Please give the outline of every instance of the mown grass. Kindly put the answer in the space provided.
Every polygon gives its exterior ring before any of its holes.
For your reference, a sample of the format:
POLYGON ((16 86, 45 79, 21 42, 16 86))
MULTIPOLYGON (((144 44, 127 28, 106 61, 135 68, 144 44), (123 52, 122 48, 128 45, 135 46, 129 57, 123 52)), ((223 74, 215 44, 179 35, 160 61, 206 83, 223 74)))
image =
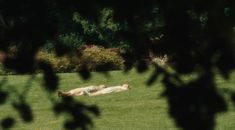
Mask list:
MULTIPOLYGON (((173 119, 170 118, 168 114, 168 106, 165 97, 161 96, 164 90, 164 86, 158 81, 155 82, 153 86, 146 86, 146 82, 152 73, 150 72, 139 74, 134 71, 128 73, 124 73, 120 71, 113 71, 106 74, 96 73, 92 73, 92 77, 88 80, 85 81, 79 78, 78 74, 70 73, 58 74, 59 78, 59 90, 69 90, 78 87, 93 85, 105 84, 109 86, 127 83, 131 85, 132 89, 129 91, 121 93, 104 95, 93 97, 88 97, 84 96, 80 97, 75 97, 76 100, 87 105, 97 105, 101 113, 99 117, 92 118, 94 126, 90 129, 99 130, 178 130, 174 123, 173 119)), ((16 119, 16 123, 12 129, 15 130, 63 130, 64 121, 69 117, 66 115, 62 115, 56 116, 52 110, 52 102, 42 86, 41 79, 42 81, 42 76, 38 75, 33 78, 28 75, 12 75, 10 76, 0 76, 0 81, 6 80, 2 83, 1 88, 7 90, 15 90, 10 95, 10 99, 5 104, 0 106, 0 119, 7 117, 13 117, 16 119), (18 100, 17 93, 22 93, 25 87, 29 90, 25 95, 27 97, 26 102, 31 104, 33 113, 33 122, 23 122, 19 115, 14 109, 11 104, 13 102, 18 100)), ((230 130, 235 129, 235 121, 234 123, 235 115, 233 103, 229 103, 229 108, 228 112, 219 114, 216 117, 216 130, 230 130)), ((231 80, 227 81, 220 77, 216 78, 216 82, 220 87, 221 92, 229 102, 230 99, 224 90, 233 89, 235 81, 235 76, 233 73, 231 80)), ((58 98, 55 91, 50 98, 58 101, 62 98, 58 98)))

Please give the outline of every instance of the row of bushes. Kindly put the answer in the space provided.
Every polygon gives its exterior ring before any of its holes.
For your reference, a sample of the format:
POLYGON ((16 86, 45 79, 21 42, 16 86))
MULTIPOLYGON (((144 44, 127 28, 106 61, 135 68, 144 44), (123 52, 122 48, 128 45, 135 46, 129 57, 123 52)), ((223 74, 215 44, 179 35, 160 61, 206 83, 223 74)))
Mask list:
MULTIPOLYGON (((121 58, 120 53, 122 53, 122 50, 118 48, 107 48, 107 49, 101 46, 91 45, 83 45, 75 52, 72 53, 68 55, 62 56, 57 56, 54 51, 49 51, 46 49, 40 49, 36 55, 36 61, 43 62, 45 62, 51 65, 54 71, 54 72, 58 73, 69 72, 77 72, 84 68, 90 71, 103 71, 116 70, 120 70, 124 68, 124 61, 122 57, 121 58)), ((163 68, 169 67, 168 62, 168 57, 169 56, 166 55, 162 56, 150 56, 150 62, 151 64, 155 64, 163 68)), ((3 64, 1 64, 1 60, 0 61, 0 74, 14 74, 14 72, 10 70, 4 68, 3 64)), ((17 49, 18 48, 14 47, 9 49, 10 50, 8 54, 9 56, 13 56, 17 54, 17 49)), ((36 72, 40 72, 41 70, 36 68, 36 72)), ((37 66, 34 67, 38 68, 37 66)), ((1 59, 1 55, 0 58, 1 59)))
MULTIPOLYGON (((77 50, 77 52, 70 55, 62 56, 57 56, 53 51, 49 52, 47 50, 43 49, 42 49, 37 53, 36 58, 37 61, 42 61, 51 64, 54 71, 55 72, 75 72, 86 67, 87 67, 88 70, 93 71, 97 71, 106 70, 104 71, 111 70, 115 70, 122 69, 124 60, 122 58, 119 54, 119 53, 118 49, 112 48, 105 49, 104 47, 92 45, 85 45, 83 46, 77 50)), ((0 62, 0 74, 7 74, 12 73, 11 71, 4 69, 3 65, 0 62)), ((36 72, 40 72, 39 68, 36 72)))
POLYGON ((104 47, 92 45, 85 45, 80 48, 77 53, 69 56, 58 57, 53 53, 42 50, 37 54, 37 58, 38 60, 47 62, 51 64, 55 72, 74 72, 84 68, 84 67, 88 67, 86 68, 91 71, 111 70, 116 70, 124 68, 123 67, 123 60, 116 49, 105 49, 104 47))

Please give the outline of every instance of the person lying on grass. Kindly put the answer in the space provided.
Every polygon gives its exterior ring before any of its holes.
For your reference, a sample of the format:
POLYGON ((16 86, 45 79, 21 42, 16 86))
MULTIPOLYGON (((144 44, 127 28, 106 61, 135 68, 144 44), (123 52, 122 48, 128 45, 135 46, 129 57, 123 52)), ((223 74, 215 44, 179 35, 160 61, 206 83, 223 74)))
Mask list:
POLYGON ((106 94, 113 93, 115 93, 129 90, 130 88, 128 84, 122 84, 124 85, 117 86, 107 87, 94 92, 90 92, 86 91, 85 92, 84 91, 85 95, 90 96, 94 96, 106 94))
POLYGON ((90 93, 95 92, 104 88, 106 88, 106 86, 104 85, 100 85, 98 86, 91 86, 79 88, 73 89, 69 91, 66 92, 58 91, 58 95, 59 97, 66 96, 78 96, 85 95, 85 90, 86 92, 86 93, 90 93))
POLYGON ((58 94, 58 96, 78 96, 82 95, 93 96, 102 95, 104 94, 115 93, 129 90, 130 88, 128 84, 124 84, 119 86, 105 87, 99 87, 99 89, 94 89, 96 90, 90 91, 93 89, 84 89, 88 87, 85 87, 81 93, 79 91, 79 94, 69 92, 72 91, 74 92, 74 90, 71 90, 67 92, 63 92, 59 91, 58 94))

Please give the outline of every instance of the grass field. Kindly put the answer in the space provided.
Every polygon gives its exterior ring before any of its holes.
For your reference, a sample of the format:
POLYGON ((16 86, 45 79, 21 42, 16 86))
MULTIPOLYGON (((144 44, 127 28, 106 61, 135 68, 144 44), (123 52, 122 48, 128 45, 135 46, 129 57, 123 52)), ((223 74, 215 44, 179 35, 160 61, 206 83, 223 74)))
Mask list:
MULTIPOLYGON (((93 73, 91 79, 84 81, 79 78, 78 74, 58 74, 60 80, 59 89, 62 90, 69 90, 78 87, 101 84, 112 85, 117 85, 127 83, 131 85, 132 89, 129 91, 121 93, 104 95, 95 97, 88 97, 84 96, 80 97, 75 97, 76 100, 88 105, 97 105, 101 112, 101 116, 93 118, 94 127, 91 129, 98 130, 178 130, 173 121, 168 115, 168 106, 165 98, 161 96, 161 95, 164 90, 164 86, 158 81, 155 82, 154 86, 146 86, 145 82, 151 74, 151 72, 147 72, 142 74, 137 74, 134 70, 126 74, 120 71, 113 71, 106 75, 98 73, 93 73)), ((18 99, 17 98, 14 93, 11 93, 10 98, 4 105, 0 106, 0 119, 5 117, 12 116, 16 118, 16 123, 13 128, 13 130, 63 130, 63 122, 66 118, 66 115, 55 116, 51 110, 52 104, 44 90, 40 81, 42 76, 38 75, 31 81, 31 76, 26 75, 22 76, 13 75, 11 76, 0 76, 0 81, 6 78, 6 82, 1 85, 2 89, 10 89, 13 85, 17 92, 22 92, 24 87, 28 87, 29 91, 27 94, 27 102, 32 105, 33 115, 33 121, 25 124, 20 118, 17 112, 12 107, 11 102, 18 99)), ((234 106, 230 103, 228 112, 217 115, 216 122, 216 130, 235 130, 235 115, 234 106)), ((216 81, 219 86, 223 89, 230 89, 235 88, 235 74, 232 74, 232 79, 228 81, 224 80, 219 76, 216 81)), ((62 100, 58 98, 55 91, 52 96, 57 100, 62 100)))

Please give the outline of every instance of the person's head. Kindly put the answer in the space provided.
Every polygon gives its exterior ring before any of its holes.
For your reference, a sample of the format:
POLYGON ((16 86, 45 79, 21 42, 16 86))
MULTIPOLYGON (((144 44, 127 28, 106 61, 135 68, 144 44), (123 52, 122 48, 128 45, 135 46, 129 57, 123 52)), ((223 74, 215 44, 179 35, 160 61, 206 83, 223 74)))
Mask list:
POLYGON ((122 86, 127 89, 131 89, 129 85, 127 84, 123 84, 122 86))
POLYGON ((60 91, 58 91, 57 95, 59 96, 57 97, 62 97, 67 96, 64 92, 60 91))

